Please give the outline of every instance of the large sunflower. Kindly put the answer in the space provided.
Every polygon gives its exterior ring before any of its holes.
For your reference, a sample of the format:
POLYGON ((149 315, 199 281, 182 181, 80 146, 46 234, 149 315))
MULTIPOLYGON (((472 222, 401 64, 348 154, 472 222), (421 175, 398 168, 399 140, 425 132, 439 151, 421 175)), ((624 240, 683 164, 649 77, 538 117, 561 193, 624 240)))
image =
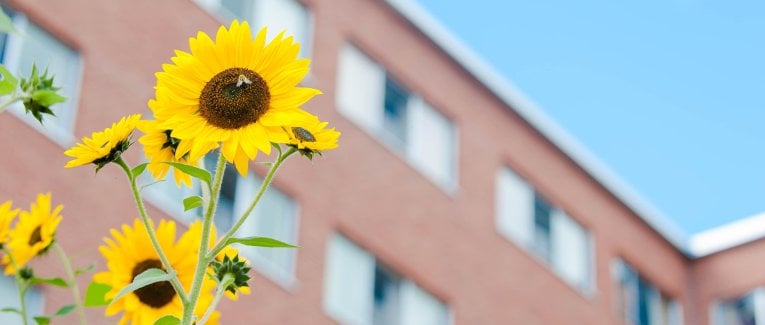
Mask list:
POLYGON ((98 170, 107 164, 116 160, 130 145, 130 136, 134 130, 141 116, 139 113, 122 118, 119 122, 113 123, 111 127, 99 132, 93 132, 90 138, 86 137, 82 137, 82 142, 64 152, 66 155, 74 158, 65 165, 66 168, 70 168, 85 165, 91 163, 95 164, 98 170))
MULTIPOLYGON (((94 282, 110 285, 112 289, 104 296, 110 300, 124 287, 132 282, 137 275, 150 268, 163 269, 160 260, 143 225, 136 219, 131 227, 127 225, 122 225, 122 232, 115 229, 110 230, 113 238, 105 238, 106 245, 98 247, 107 262, 108 271, 98 273, 94 275, 94 282)), ((180 318, 183 312, 182 302, 170 283, 166 281, 156 283, 137 290, 113 303, 106 309, 105 314, 109 316, 124 312, 119 324, 152 325, 158 319, 166 315, 173 315, 180 318)), ((176 241, 176 226, 174 222, 162 220, 156 229, 158 240, 170 263, 176 271, 180 281, 186 290, 190 289, 193 279, 197 258, 194 247, 187 243, 193 240, 200 241, 198 236, 183 234, 185 239, 176 241)), ((212 291, 215 285, 212 280, 205 277, 195 313, 199 319, 213 300, 212 291)), ((215 312, 207 324, 218 324, 219 313, 215 312)))
POLYGON ((62 218, 59 214, 63 207, 62 205, 58 205, 51 210, 51 193, 38 194, 36 201, 30 205, 30 211, 21 211, 19 219, 15 226, 8 234, 9 238, 7 248, 13 258, 13 263, 8 255, 3 256, 2 264, 6 264, 5 274, 13 274, 18 269, 22 268, 30 260, 48 249, 53 242, 56 229, 62 218))
POLYGON ((19 211, 18 209, 12 210, 12 201, 9 200, 0 205, 0 248, 6 243, 10 229, 10 225, 19 211))
POLYGON ((234 20, 228 29, 222 25, 218 30, 215 41, 203 32, 199 32, 196 38, 189 38, 190 52, 177 51, 172 64, 164 64, 162 72, 157 73, 156 99, 150 100, 149 104, 162 129, 172 130, 171 136, 181 140, 176 153, 176 159, 189 153, 189 160, 196 161, 209 151, 207 142, 222 143, 222 153, 227 161, 233 163, 241 175, 246 175, 249 160, 255 159, 259 150, 269 155, 272 143, 286 143, 290 140, 284 129, 310 119, 311 115, 299 107, 321 92, 317 89, 296 87, 309 70, 310 60, 297 58, 300 46, 282 32, 266 44, 266 28, 261 29, 253 39, 248 23, 234 20))
MULTIPOLYGON (((170 167, 170 166, 162 162, 179 162, 196 166, 199 160, 189 160, 188 154, 176 158, 175 154, 181 144, 180 140, 171 136, 172 131, 159 128, 156 120, 145 120, 139 122, 138 127, 145 135, 141 136, 138 141, 143 145, 144 151, 149 161, 148 168, 154 178, 158 180, 164 179, 170 167)), ((177 185, 183 184, 189 187, 192 185, 190 176, 177 169, 174 168, 174 178, 177 185)), ((218 145, 209 141, 207 151, 218 145)), ((185 141, 182 145, 187 145, 191 142, 185 141)))

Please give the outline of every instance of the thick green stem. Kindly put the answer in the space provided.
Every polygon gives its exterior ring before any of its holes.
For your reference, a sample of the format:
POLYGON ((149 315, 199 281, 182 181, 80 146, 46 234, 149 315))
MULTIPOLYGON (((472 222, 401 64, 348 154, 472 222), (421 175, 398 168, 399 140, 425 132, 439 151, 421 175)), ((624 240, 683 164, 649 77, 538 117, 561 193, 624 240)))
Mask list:
POLYGON ((212 302, 203 316, 198 323, 200 325, 204 325, 215 310, 220 300, 226 291, 227 283, 233 282, 233 276, 227 273, 223 278, 218 285, 216 293, 212 302))
POLYGON ((275 176, 276 172, 283 162, 291 155, 298 151, 292 147, 285 152, 280 154, 271 166, 270 170, 264 179, 262 184, 256 196, 248 207, 231 228, 216 244, 207 256, 207 259, 213 259, 226 245, 226 241, 234 235, 238 229, 242 226, 262 197, 275 176))
POLYGON ((206 258, 208 249, 210 244, 210 234, 212 226, 213 217, 215 212, 223 178, 224 177, 226 161, 220 151, 218 158, 210 196, 204 216, 203 225, 198 256, 198 260, 189 297, 189 301, 184 304, 184 310, 182 324, 189 325, 192 323, 193 314, 201 289, 206 270, 210 260, 206 258))
POLYGON ((175 276, 170 279, 170 283, 178 294, 182 302, 186 303, 188 298, 178 277, 160 245, 154 228, 149 218, 142 200, 140 192, 137 186, 135 177, 133 176, 130 168, 124 160, 120 156, 115 162, 120 165, 125 172, 129 180, 135 201, 137 206, 144 226, 149 236, 153 246, 158 255, 163 266, 166 272, 172 274, 176 274, 175 276))
POLYGON ((84 308, 80 294, 78 285, 76 280, 75 275, 68 257, 67 256, 60 245, 54 242, 53 247, 60 259, 67 275, 68 279, 68 284, 71 289, 74 301, 76 306, 76 310, 80 319, 80 324, 84 325, 87 323, 85 315, 84 308))
POLYGON ((12 266, 14 270, 14 277, 17 284, 19 303, 19 313, 22 320, 22 325, 27 325, 28 323, 27 319, 28 319, 26 308, 25 295, 27 290, 29 286, 29 282, 21 277, 19 269, 10 251, 3 249, 4 254, 9 257, 12 266))

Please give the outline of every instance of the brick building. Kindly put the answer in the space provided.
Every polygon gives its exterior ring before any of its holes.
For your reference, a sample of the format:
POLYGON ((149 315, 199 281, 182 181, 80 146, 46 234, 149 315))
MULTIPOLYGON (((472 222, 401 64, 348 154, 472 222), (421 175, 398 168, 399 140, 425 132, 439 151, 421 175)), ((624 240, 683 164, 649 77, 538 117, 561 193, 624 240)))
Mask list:
MULTIPOLYGON (((0 44, 0 60, 13 71, 27 71, 34 61, 53 70, 71 101, 57 108, 58 116, 42 129, 16 109, 0 116, 0 149, 9 155, 0 162, 0 202, 10 198, 20 207, 40 192, 52 191, 54 202, 65 204, 58 240, 80 266, 97 260, 99 270, 104 264, 97 250, 108 230, 137 217, 125 179, 117 168, 106 167, 96 176, 90 168, 64 169, 64 150, 83 137, 132 112, 148 113, 146 101, 153 97, 154 73, 200 29, 210 34, 233 18, 246 19, 256 26, 269 25, 272 33, 286 27, 304 45, 301 55, 312 59, 312 71, 304 83, 325 92, 306 106, 343 132, 341 147, 312 163, 298 158, 288 161, 244 232, 269 236, 302 246, 296 250, 244 250, 255 266, 251 283, 254 294, 235 303, 221 303, 224 324, 761 324, 765 324, 765 278, 758 252, 765 252, 765 216, 758 216, 687 239, 540 111, 413 2, 405 0, 261 0, 69 1, 7 0, 16 26, 28 36, 4 35, 0 44)), ((225 229, 257 187, 265 170, 254 164, 249 178, 226 177, 217 226, 225 229)), ((187 224, 196 212, 184 213, 179 200, 196 190, 180 190, 167 181, 146 189, 152 217, 171 217, 187 224)), ((31 309, 51 313, 69 300, 68 291, 47 288, 30 293, 31 309)), ((1 279, 0 305, 13 304, 16 294, 12 280, 1 279)), ((115 323, 117 318, 103 319, 100 309, 88 312, 92 324, 115 323)), ((51 256, 40 262, 43 275, 59 265, 51 256)), ((132 149, 127 158, 133 165, 141 161, 142 152, 132 149)), ((0 315, 1 323, 14 322, 13 315, 0 315)))

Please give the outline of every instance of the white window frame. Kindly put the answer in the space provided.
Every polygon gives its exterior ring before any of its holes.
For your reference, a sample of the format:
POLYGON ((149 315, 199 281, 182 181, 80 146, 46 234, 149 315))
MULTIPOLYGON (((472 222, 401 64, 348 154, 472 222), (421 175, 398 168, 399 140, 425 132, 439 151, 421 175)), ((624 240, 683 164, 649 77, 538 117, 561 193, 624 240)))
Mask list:
POLYGON ((459 127, 454 121, 419 95, 389 76, 385 68, 353 43, 345 43, 339 50, 335 98, 336 107, 340 114, 358 126, 365 132, 369 134, 385 147, 405 161, 414 169, 449 195, 455 195, 459 188, 459 127), (423 144, 411 138, 414 132, 417 117, 424 118, 428 116, 433 116, 448 122, 449 139, 445 140, 448 147, 447 172, 442 175, 429 169, 428 162, 423 160, 418 154, 416 144, 423 144), (406 118, 404 122, 408 140, 404 143, 384 127, 386 84, 389 79, 407 91, 406 118), (365 78, 360 83, 358 78, 365 78))
POLYGON ((634 278, 634 283, 630 283, 630 289, 633 297, 626 297, 630 300, 614 304, 617 318, 624 317, 622 320, 626 324, 633 324, 630 318, 640 317, 640 310, 631 310, 636 314, 628 314, 626 310, 622 311, 620 308, 632 309, 625 305, 632 303, 632 307, 640 305, 638 301, 641 295, 641 283, 643 283, 647 300, 648 323, 651 325, 682 325, 684 322, 682 305, 676 298, 670 297, 663 293, 657 286, 646 279, 632 266, 620 258, 614 258, 611 262, 611 266, 612 280, 614 284, 614 288, 621 291, 622 276, 625 272, 629 272, 634 278))
POLYGON ((596 294, 597 288, 595 274, 595 243, 591 232, 576 220, 557 207, 544 200, 550 207, 550 225, 549 242, 544 244, 548 246, 549 254, 549 260, 536 248, 538 243, 536 223, 536 202, 539 198, 539 194, 532 185, 510 168, 506 166, 502 166, 495 175, 495 193, 494 200, 495 226, 499 234, 521 248, 527 253, 544 265, 566 284, 574 288, 580 293, 590 298, 596 294), (567 235, 584 235, 581 245, 581 252, 586 260, 582 261, 585 275, 578 277, 572 271, 565 269, 565 260, 569 257, 560 255, 562 245, 560 236, 567 235), (582 233, 570 232, 565 230, 578 230, 582 233))
MULTIPOLYGON (((256 33, 264 24, 258 17, 259 6, 264 6, 262 0, 244 0, 250 8, 251 12, 244 13, 240 15, 232 12, 223 6, 222 0, 192 0, 212 15, 223 24, 228 24, 231 20, 236 19, 248 21, 253 33, 256 33)), ((313 48, 315 33, 315 18, 313 12, 309 6, 299 0, 278 0, 281 1, 291 1, 304 9, 306 14, 305 21, 306 31, 295 31, 287 30, 285 34, 294 36, 298 33, 305 33, 305 40, 296 39, 301 45, 299 57, 311 58, 313 52, 313 48)), ((271 39, 282 31, 269 26, 267 39, 271 39)))
MULTIPOLYGON (((237 245, 239 249, 251 262, 255 270, 288 290, 293 290, 296 286, 297 250, 293 248, 256 248, 237 245), (271 249, 288 250, 290 260, 288 269, 284 270, 267 257, 258 253, 258 249, 271 249)), ((268 195, 275 192, 288 200, 290 213, 293 220, 291 227, 291 238, 274 238, 290 244, 298 245, 300 226, 300 206, 296 200, 285 192, 278 189, 272 183, 248 219, 236 233, 238 237, 247 236, 258 236, 257 229, 249 233, 247 226, 260 216, 255 215, 260 206, 266 202, 268 195)), ((247 178, 242 178, 237 173, 237 183, 236 196, 234 202, 234 214, 233 218, 237 218, 245 212, 263 181, 262 177, 250 172, 247 178)))
MULTIPOLYGON (((12 17, 13 24, 21 33, 7 33, 5 49, 0 49, 4 51, 3 64, 8 70, 20 79, 20 71, 31 67, 20 67, 21 55, 20 51, 29 36, 20 35, 32 25, 49 36, 60 45, 72 51, 76 58, 77 71, 67 80, 63 80, 59 74, 54 76, 54 86, 70 87, 71 91, 63 94, 68 99, 63 103, 54 104, 52 109, 55 114, 59 115, 63 112, 69 115, 69 121, 63 124, 56 118, 45 114, 43 126, 30 114, 26 113, 22 103, 18 102, 11 105, 9 112, 56 143, 63 148, 67 148, 73 145, 76 141, 74 130, 77 118, 83 71, 83 60, 80 54, 41 26, 29 20, 25 14, 14 11, 12 17)), ((46 67, 37 64, 39 73, 45 71, 46 67)))
MULTIPOLYGON (((397 324, 408 325, 413 325, 417 317, 416 313, 424 311, 420 308, 431 308, 431 312, 443 311, 443 320, 446 325, 453 324, 453 314, 450 306, 411 280, 389 269, 372 254, 341 234, 333 233, 328 242, 326 250, 327 254, 325 266, 323 302, 324 308, 328 315, 342 324, 363 325, 372 325, 375 317, 374 293, 376 278, 376 270, 381 269, 395 279, 396 286, 393 309, 395 313, 397 324), (357 304, 360 310, 348 309, 348 300, 357 304), (356 269, 352 270, 342 263, 350 259, 355 260, 350 263, 356 269), (342 297, 343 292, 347 293, 350 289, 357 297, 342 297), (424 303, 424 305, 414 306, 406 304, 407 302, 424 303), (350 255, 342 256, 339 252, 338 247, 350 255), (362 282, 349 284, 355 280, 362 282)), ((418 323, 418 325, 433 325, 418 323)))

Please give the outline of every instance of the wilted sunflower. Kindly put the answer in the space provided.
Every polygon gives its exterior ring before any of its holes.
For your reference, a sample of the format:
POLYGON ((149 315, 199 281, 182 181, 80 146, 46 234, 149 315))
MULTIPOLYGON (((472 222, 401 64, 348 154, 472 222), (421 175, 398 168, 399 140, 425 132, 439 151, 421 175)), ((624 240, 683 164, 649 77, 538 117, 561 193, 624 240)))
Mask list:
MULTIPOLYGON (((108 271, 98 273, 94 275, 94 282, 110 285, 112 289, 106 294, 105 299, 111 299, 124 287, 131 283, 134 278, 142 272, 151 268, 163 269, 159 258, 142 223, 137 218, 131 227, 127 225, 122 225, 122 232, 115 229, 110 230, 112 238, 105 238, 106 246, 100 246, 99 250, 106 260, 108 271)), ((123 312, 119 324, 150 325, 163 316, 172 315, 181 318, 183 311, 182 302, 169 281, 155 283, 137 290, 112 303, 104 312, 108 316, 123 312)), ((174 222, 162 220, 156 230, 158 240, 170 263, 176 271, 181 283, 186 290, 190 289, 193 279, 197 258, 193 246, 181 241, 176 242, 176 226, 174 222)), ((194 315, 200 318, 212 301, 212 289, 215 285, 212 280, 205 278, 194 315)), ((207 324, 217 324, 220 313, 215 312, 207 324)), ((199 242, 199 237, 185 239, 199 242)))
POLYGON ((90 138, 86 137, 82 137, 82 143, 79 143, 65 152, 65 155, 75 158, 65 165, 66 168, 76 167, 91 163, 95 164, 97 171, 105 165, 118 159, 122 153, 130 146, 130 137, 142 115, 134 114, 121 119, 110 127, 100 132, 93 132, 90 138))
MULTIPOLYGON (((199 238, 201 238, 202 226, 201 221, 198 220, 190 224, 187 231, 179 241, 179 244, 182 243, 194 246, 195 254, 198 252, 199 246, 199 238)), ((225 256, 232 258, 239 256, 239 260, 243 261, 248 267, 251 265, 245 258, 240 255, 238 250, 231 246, 226 246, 216 257, 216 262, 222 262, 225 256)), ((238 300, 239 293, 246 295, 251 293, 249 286, 239 286, 234 293, 227 290, 225 294, 228 298, 235 301, 238 300)), ((217 241, 215 227, 213 226, 211 230, 208 250, 211 249, 217 241)), ((214 274, 212 268, 209 273, 214 274)), ((246 274, 249 268, 243 273, 246 274)))
MULTIPOLYGON (((175 154, 181 144, 180 140, 171 136, 171 130, 160 129, 156 120, 144 120, 139 122, 138 127, 145 135, 141 136, 138 141, 142 144, 147 158, 149 158, 149 164, 147 167, 156 181, 164 179, 170 167, 170 166, 162 162, 178 162, 196 166, 199 160, 189 160, 188 154, 182 156, 177 158, 175 154)), ((183 184, 189 187, 192 185, 190 176, 178 169, 174 168, 174 178, 177 185, 183 184)), ((218 146, 213 142, 209 142, 205 145, 209 146, 208 150, 218 146)), ((191 144, 185 140, 184 145, 191 144)), ((201 140, 199 144, 204 144, 201 140)))
POLYGON ((189 153, 189 160, 196 161, 209 151, 205 142, 222 143, 222 153, 226 160, 234 164, 241 175, 246 175, 249 160, 254 159, 259 151, 270 154, 271 142, 286 143, 290 140, 282 127, 290 127, 308 119, 312 116, 299 107, 321 91, 297 86, 309 70, 310 60, 297 58, 300 46, 282 32, 266 44, 266 29, 261 29, 253 39, 249 25, 235 20, 228 29, 222 25, 218 30, 215 41, 203 32, 199 32, 196 38, 189 38, 190 52, 177 51, 172 64, 164 64, 162 72, 157 73, 156 98, 148 103, 162 129, 172 130, 171 136, 182 141, 176 152, 176 159, 189 153))
POLYGON ((341 133, 333 129, 326 129, 328 122, 322 122, 315 117, 309 121, 292 127, 284 128, 288 132, 290 140, 289 144, 303 151, 307 151, 320 152, 337 148, 337 142, 341 133))
POLYGON ((8 255, 3 256, 2 264, 6 264, 5 274, 13 274, 17 268, 22 268, 28 261, 46 251, 53 244, 56 229, 62 218, 59 214, 63 207, 62 205, 58 205, 51 210, 51 193, 38 194, 36 201, 30 205, 30 211, 20 211, 19 219, 15 226, 9 233, 9 239, 6 247, 10 252, 13 257, 13 264, 8 255))
POLYGON ((4 246, 8 239, 8 235, 10 230, 10 226, 15 217, 18 213, 19 209, 12 210, 12 201, 9 200, 0 205, 0 248, 4 246))

